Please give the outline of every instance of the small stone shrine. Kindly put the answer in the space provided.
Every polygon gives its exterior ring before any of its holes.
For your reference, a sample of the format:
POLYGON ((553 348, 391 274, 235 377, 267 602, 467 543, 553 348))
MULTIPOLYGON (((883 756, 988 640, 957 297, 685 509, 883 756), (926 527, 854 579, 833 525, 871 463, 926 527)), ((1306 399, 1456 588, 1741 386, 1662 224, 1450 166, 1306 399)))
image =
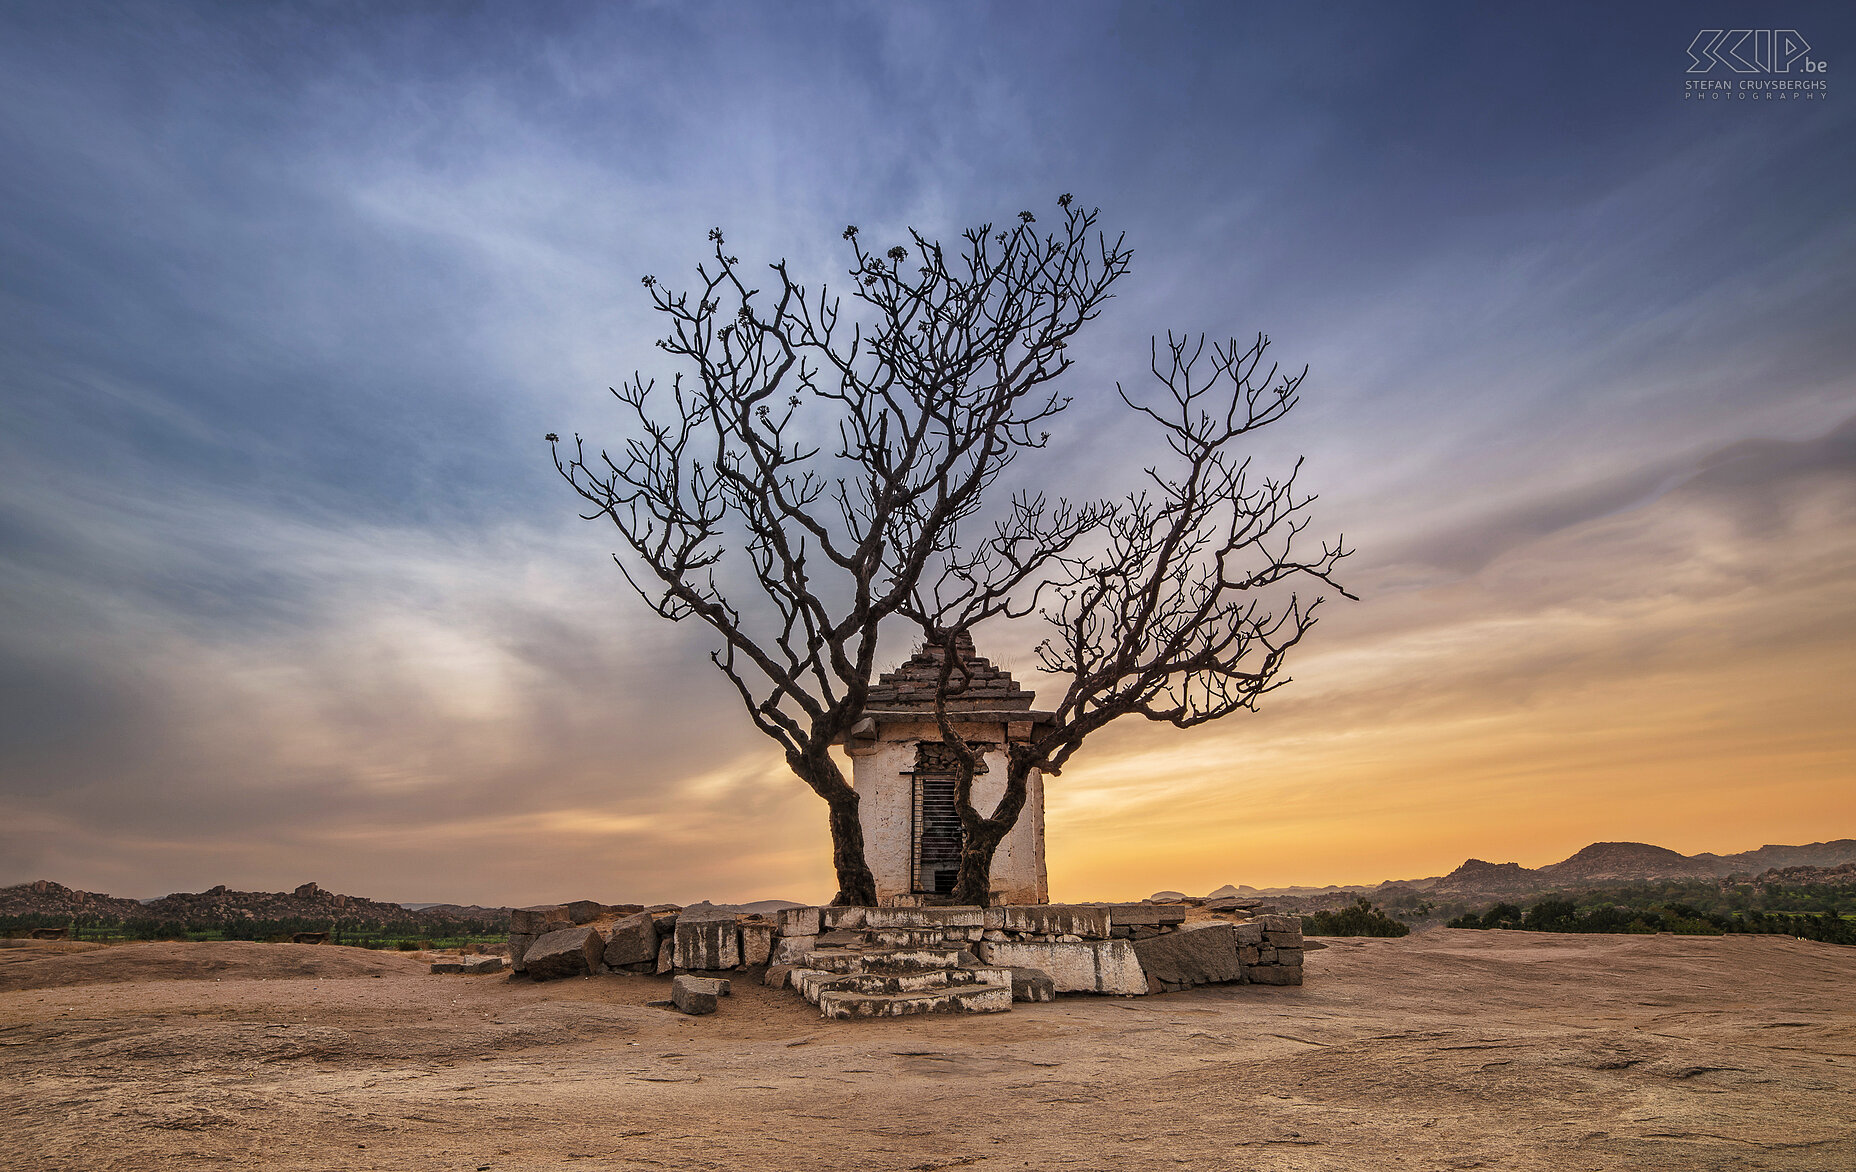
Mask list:
MULTIPOLYGON (((958 763, 944 742, 935 718, 935 699, 945 650, 931 644, 871 686, 863 718, 847 741, 865 841, 866 859, 874 875, 880 905, 944 902, 953 889, 960 858, 961 828, 953 805, 958 763)), ((954 676, 947 705, 956 733, 981 755, 972 790, 973 806, 989 815, 1005 790, 1007 743, 1025 738, 1051 714, 1032 710, 1034 695, 977 653, 964 634, 957 645, 969 674, 954 676)), ((997 904, 1034 905, 1048 902, 1042 777, 1035 770, 1028 779, 1025 806, 1015 826, 999 845, 992 867, 992 899, 997 904)))

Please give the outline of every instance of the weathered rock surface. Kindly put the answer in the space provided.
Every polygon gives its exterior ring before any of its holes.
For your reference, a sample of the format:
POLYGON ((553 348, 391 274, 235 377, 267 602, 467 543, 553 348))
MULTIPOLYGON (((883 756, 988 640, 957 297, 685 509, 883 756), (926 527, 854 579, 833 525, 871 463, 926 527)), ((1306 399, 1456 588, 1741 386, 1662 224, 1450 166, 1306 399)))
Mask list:
POLYGON ((465 974, 478 975, 499 972, 504 968, 504 957, 492 956, 471 956, 449 957, 431 962, 430 971, 435 974, 465 974))
POLYGON ((1189 926, 1179 931, 1134 941, 1132 947, 1151 985, 1157 986, 1156 991, 1175 991, 1200 985, 1238 982, 1243 975, 1232 925, 1215 923, 1189 926))
POLYGON ((647 913, 639 913, 617 921, 608 932, 603 956, 605 964, 615 968, 632 964, 655 963, 659 949, 658 934, 654 918, 647 913))
POLYGON ((524 969, 535 981, 587 975, 597 970, 603 956, 604 942, 597 930, 586 926, 570 926, 538 937, 524 955, 524 969))
POLYGON ((819 907, 800 907, 780 910, 776 915, 776 930, 779 937, 796 937, 815 936, 821 931, 821 915, 819 907))
POLYGON ((510 914, 511 934, 543 935, 550 923, 568 919, 567 910, 563 905, 536 905, 528 907, 513 909, 510 914))
POLYGON ((1010 932, 1050 935, 1072 935, 1085 939, 1107 939, 1110 935, 1111 921, 1108 908, 1098 905, 1009 905, 985 908, 985 928, 1010 932))
POLYGON ((1122 995, 1141 995, 1148 992, 1148 982, 1132 945, 1126 940, 1100 940, 1069 943, 1028 941, 982 942, 977 947, 980 958, 989 964, 1012 968, 1026 967, 1039 969, 1049 974, 1058 992, 1091 992, 1122 995))
POLYGON ((586 900, 577 900, 565 905, 568 919, 575 925, 587 924, 599 919, 605 911, 603 905, 596 901, 586 900))
POLYGON ((1054 1000, 1055 990, 1054 981, 1048 973, 1036 968, 1019 967, 1010 969, 1013 1000, 1025 1002, 1049 1002, 1054 1000))
POLYGON ((1148 904, 1115 904, 1107 906, 1112 924, 1128 926, 1156 926, 1181 924, 1185 921, 1188 909, 1184 905, 1148 904))
POLYGON ((747 922, 739 925, 740 947, 740 963, 752 967, 769 963, 775 940, 776 925, 769 922, 747 922))
POLYGON ((674 935, 675 943, 674 964, 680 970, 713 971, 736 968, 741 962, 738 934, 734 912, 715 912, 686 909, 678 918, 674 935))
POLYGON ((681 975, 673 979, 672 1002, 679 1011, 692 1015, 704 1015, 714 1013, 718 1007, 718 1002, 721 992, 716 988, 717 982, 704 978, 681 975))

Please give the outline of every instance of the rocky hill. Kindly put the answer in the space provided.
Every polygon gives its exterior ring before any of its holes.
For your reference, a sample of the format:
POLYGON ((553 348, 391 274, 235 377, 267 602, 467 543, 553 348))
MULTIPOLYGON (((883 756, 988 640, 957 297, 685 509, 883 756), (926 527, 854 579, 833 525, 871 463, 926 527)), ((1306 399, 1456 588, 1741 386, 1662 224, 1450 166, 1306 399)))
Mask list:
POLYGON ((199 893, 176 893, 145 902, 74 890, 46 880, 31 883, 0 889, 0 916, 86 916, 106 920, 176 922, 192 928, 214 928, 246 922, 300 921, 363 929, 422 926, 446 928, 456 925, 499 931, 508 923, 509 909, 437 904, 413 911, 400 905, 325 891, 312 881, 286 893, 239 891, 220 885, 199 893))
POLYGON ((1454 871, 1436 882, 1432 889, 1439 891, 1466 891, 1496 893, 1532 891, 1542 884, 1541 872, 1523 867, 1515 863, 1492 863, 1473 858, 1466 861, 1454 871))
MULTIPOLYGON (((1856 838, 1799 845, 1768 845, 1752 851, 1723 855, 1708 853, 1687 856, 1673 850, 1645 843, 1607 842, 1590 844, 1565 860, 1535 869, 1471 858, 1446 876, 1385 882, 1375 887, 1299 887, 1259 888, 1227 885, 1207 898, 1239 893, 1266 897, 1291 910, 1308 911, 1342 904, 1360 893, 1380 903, 1416 893, 1443 902, 1484 897, 1514 897, 1580 887, 1745 877, 1756 883, 1829 883, 1846 881, 1837 877, 1844 867, 1856 864, 1856 838)), ((1186 898, 1168 891, 1152 897, 1186 898)))
POLYGON ((146 915, 146 909, 139 901, 72 889, 48 880, 37 881, 0 889, 0 916, 17 916, 26 915, 126 917, 146 915))
POLYGON ((1590 844, 1567 859, 1540 869, 1538 873, 1546 882, 1556 885, 1627 882, 1716 877, 1718 873, 1714 862, 1682 855, 1674 850, 1641 843, 1605 842, 1590 844))

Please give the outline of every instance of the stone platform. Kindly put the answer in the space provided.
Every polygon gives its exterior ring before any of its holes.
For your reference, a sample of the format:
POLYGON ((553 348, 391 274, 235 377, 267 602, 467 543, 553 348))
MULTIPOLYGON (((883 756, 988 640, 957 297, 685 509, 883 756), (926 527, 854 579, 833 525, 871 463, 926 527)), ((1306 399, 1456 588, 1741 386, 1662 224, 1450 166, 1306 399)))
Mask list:
POLYGON ((583 901, 517 910, 510 943, 513 969, 539 979, 616 971, 663 975, 762 969, 765 984, 793 989, 828 1018, 881 1017, 933 1013, 1008 1011, 1014 1000, 1047 1000, 1059 992, 1127 996, 1176 991, 1207 984, 1301 985, 1303 942, 1300 918, 1192 903, 959 906, 804 907, 757 915, 710 907, 609 907, 583 901))

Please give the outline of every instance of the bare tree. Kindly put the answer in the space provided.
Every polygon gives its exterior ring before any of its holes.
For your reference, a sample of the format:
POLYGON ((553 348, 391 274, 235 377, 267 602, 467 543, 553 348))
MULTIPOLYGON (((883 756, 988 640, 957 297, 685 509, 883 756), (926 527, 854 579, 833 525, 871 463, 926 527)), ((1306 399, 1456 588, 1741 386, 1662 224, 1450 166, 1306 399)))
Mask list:
POLYGON ((1263 366, 1268 342, 1215 344, 1168 334, 1164 362, 1156 339, 1151 370, 1165 391, 1151 407, 1118 387, 1124 404, 1163 436, 1172 458, 1146 471, 1147 486, 1116 504, 1055 513, 1087 513, 1096 524, 1087 547, 1066 533, 1051 541, 1026 532, 1022 519, 997 526, 991 538, 967 549, 952 541, 935 573, 925 576, 905 610, 944 651, 935 707, 941 733, 957 762, 956 805, 964 837, 954 902, 986 903, 993 855, 1022 812, 1030 771, 1058 772, 1093 732, 1129 714, 1187 729, 1256 706, 1259 697, 1289 681, 1279 674, 1287 656, 1314 624, 1322 596, 1305 599, 1294 590, 1296 582, 1328 587, 1351 599, 1333 575, 1348 551, 1340 539, 1305 555, 1295 550, 1314 498, 1296 488, 1300 459, 1283 479, 1254 476, 1239 441, 1289 412, 1306 375, 1263 366), (1065 683, 1050 720, 1035 725, 1029 739, 1008 744, 1006 790, 993 810, 983 813, 971 803, 976 755, 956 733, 947 706, 965 686, 964 637, 980 621, 1040 618, 1049 632, 1036 649, 1039 667, 1065 683))
MULTIPOLYGON (((914 598, 924 568, 946 560, 960 521, 980 511, 986 491, 1018 454, 1049 439, 1040 425, 1069 404, 1047 385, 1070 367, 1067 343, 1098 312, 1131 255, 1065 195, 1060 227, 1041 235, 1029 211, 1012 228, 968 230, 957 258, 914 231, 909 246, 867 251, 855 226, 842 234, 853 254, 851 305, 822 287, 812 295, 777 262, 764 293, 713 229, 711 259, 698 266, 696 288, 672 294, 649 276, 642 283, 670 327, 657 346, 691 369, 674 375, 665 394, 641 374, 612 392, 629 418, 623 445, 592 454, 578 434, 569 453, 550 435, 559 474, 619 531, 627 556, 614 556, 634 590, 665 619, 702 621, 721 639, 711 659, 736 689, 754 725, 781 746, 791 769, 828 804, 840 904, 875 904, 854 791, 829 753, 862 715, 882 626, 914 598)), ((998 540, 1037 565, 1098 523, 1098 514, 1030 498, 1015 499, 998 540)))

